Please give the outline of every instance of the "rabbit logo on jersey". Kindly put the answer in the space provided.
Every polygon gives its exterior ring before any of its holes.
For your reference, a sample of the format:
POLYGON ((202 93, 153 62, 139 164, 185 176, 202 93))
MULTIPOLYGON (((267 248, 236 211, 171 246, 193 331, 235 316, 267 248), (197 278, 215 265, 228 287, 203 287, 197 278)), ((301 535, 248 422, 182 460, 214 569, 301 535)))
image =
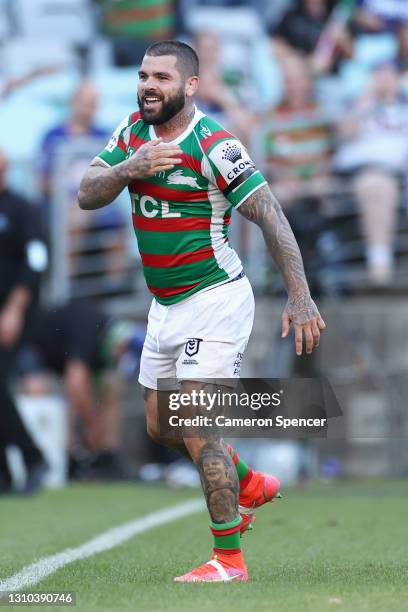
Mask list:
POLYGON ((227 183, 227 185, 231 183, 248 169, 255 169, 254 163, 249 156, 246 150, 240 142, 236 140, 230 140, 226 141, 223 141, 216 145, 209 155, 210 160, 212 161, 227 183))
POLYGON ((191 188, 200 189, 200 187, 197 182, 197 178, 183 175, 183 170, 176 170, 167 176, 167 183, 171 185, 173 184, 190 186, 191 188))

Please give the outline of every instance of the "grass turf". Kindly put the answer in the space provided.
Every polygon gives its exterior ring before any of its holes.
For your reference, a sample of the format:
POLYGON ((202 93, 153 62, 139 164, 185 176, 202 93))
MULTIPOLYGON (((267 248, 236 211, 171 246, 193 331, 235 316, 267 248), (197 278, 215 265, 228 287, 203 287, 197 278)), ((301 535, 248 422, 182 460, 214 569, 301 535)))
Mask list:
MULTIPOLYGON (((211 541, 206 513, 201 513, 158 528, 136 537, 122 546, 65 567, 31 589, 37 591, 73 590, 77 592, 77 610, 87 612, 168 611, 172 612, 188 610, 208 611, 218 609, 223 612, 276 611, 317 612, 329 610, 380 612, 406 611, 408 607, 407 507, 406 482, 370 482, 349 484, 314 485, 302 490, 287 490, 284 498, 258 512, 258 522, 253 532, 244 536, 243 545, 251 580, 246 584, 172 584, 172 577, 208 560, 211 541)), ((0 579, 10 575, 35 559, 79 544, 108 528, 194 496, 190 491, 174 491, 163 487, 86 485, 70 487, 60 492, 48 492, 32 500, 4 499, 0 500, 0 579)), ((48 610, 61 608, 41 606, 48 610)))

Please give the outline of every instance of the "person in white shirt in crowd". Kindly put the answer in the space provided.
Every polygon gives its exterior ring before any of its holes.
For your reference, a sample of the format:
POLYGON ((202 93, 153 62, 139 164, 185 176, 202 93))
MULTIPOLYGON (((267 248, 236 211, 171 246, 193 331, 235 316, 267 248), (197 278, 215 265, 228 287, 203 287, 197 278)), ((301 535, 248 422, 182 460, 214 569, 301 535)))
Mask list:
POLYGON ((375 284, 384 285, 390 282, 394 268, 394 236, 402 182, 406 173, 408 157, 408 101, 400 91, 400 74, 397 65, 393 63, 381 63, 374 69, 369 87, 357 101, 338 126, 339 135, 342 141, 335 159, 336 170, 351 173, 353 180, 352 185, 361 219, 361 223, 366 245, 366 257, 370 279, 375 284))

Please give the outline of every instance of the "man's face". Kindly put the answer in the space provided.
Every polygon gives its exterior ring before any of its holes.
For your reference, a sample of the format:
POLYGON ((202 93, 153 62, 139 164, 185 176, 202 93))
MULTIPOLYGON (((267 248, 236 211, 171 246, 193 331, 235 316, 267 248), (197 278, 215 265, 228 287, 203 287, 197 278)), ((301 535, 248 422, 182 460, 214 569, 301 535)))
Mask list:
POLYGON ((168 121, 184 108, 186 101, 186 81, 176 65, 177 61, 177 57, 170 55, 166 55, 157 57, 145 55, 139 72, 138 95, 138 102, 142 118, 145 123, 159 125, 168 121))

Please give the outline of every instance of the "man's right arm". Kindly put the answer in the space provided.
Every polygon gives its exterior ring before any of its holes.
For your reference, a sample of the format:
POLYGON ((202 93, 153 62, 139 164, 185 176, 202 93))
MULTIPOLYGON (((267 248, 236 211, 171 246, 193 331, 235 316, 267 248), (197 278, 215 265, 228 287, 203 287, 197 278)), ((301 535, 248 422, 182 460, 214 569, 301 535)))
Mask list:
POLYGON ((80 208, 86 210, 91 210, 103 207, 112 202, 126 186, 129 182, 126 167, 126 162, 122 162, 116 166, 110 167, 106 166, 102 161, 95 158, 90 165, 82 179, 78 195, 78 200, 80 208))
POLYGON ((134 180, 148 178, 159 172, 169 170, 182 161, 180 157, 181 149, 177 145, 165 144, 159 139, 145 143, 129 158, 109 168, 102 160, 95 158, 90 164, 81 182, 78 197, 80 209, 89 210, 101 208, 112 202, 126 186, 134 180))

